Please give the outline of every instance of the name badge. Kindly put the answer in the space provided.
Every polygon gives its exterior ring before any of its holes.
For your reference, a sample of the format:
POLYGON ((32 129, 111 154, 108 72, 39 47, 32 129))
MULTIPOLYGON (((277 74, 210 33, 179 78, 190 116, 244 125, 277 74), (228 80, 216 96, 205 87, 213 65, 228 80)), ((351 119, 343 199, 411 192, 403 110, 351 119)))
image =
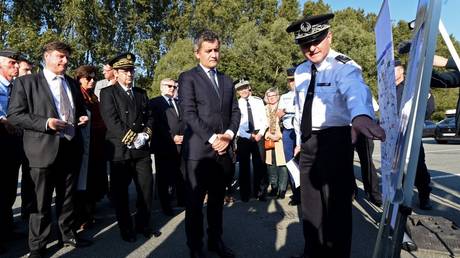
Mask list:
POLYGON ((331 83, 317 83, 317 86, 320 87, 324 87, 331 86, 331 83))

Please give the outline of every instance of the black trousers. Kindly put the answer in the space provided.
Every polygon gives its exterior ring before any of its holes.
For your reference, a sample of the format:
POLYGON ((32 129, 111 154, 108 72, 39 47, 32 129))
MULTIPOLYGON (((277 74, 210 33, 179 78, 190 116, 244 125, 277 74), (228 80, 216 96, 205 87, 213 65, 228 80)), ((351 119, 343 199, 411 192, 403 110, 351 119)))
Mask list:
POLYGON ((310 258, 343 258, 350 257, 352 230, 352 197, 354 181, 353 168, 353 148, 351 142, 350 126, 344 127, 333 127, 313 133, 309 139, 301 144, 300 161, 301 203, 305 244, 305 255, 310 258))
POLYGON ((176 191, 176 194, 178 203, 185 203, 185 185, 183 175, 181 171, 181 160, 177 153, 175 154, 168 155, 158 154, 155 155, 156 174, 156 184, 158 188, 158 194, 162 209, 166 211, 171 209, 171 205, 172 197, 169 189, 173 187, 176 191))
POLYGON ((15 201, 18 183, 18 176, 20 165, 21 165, 20 160, 16 159, 8 159, 2 158, 5 156, 0 156, 0 161, 2 173, 2 177, 0 181, 0 243, 3 238, 7 238, 9 234, 13 231, 14 224, 13 223, 13 213, 12 208, 15 201))
POLYGON ((26 158, 21 165, 21 214, 22 218, 28 220, 30 214, 36 210, 35 205, 36 207, 35 198, 36 200, 34 189, 34 184, 31 177, 29 164, 26 158))
POLYGON ((268 185, 268 181, 267 166, 265 162, 265 156, 264 143, 263 139, 258 142, 253 141, 245 138, 239 137, 237 141, 237 154, 239 162, 239 178, 240 194, 242 199, 249 199, 251 193, 250 172, 250 167, 251 155, 252 157, 252 162, 254 173, 253 184, 254 194, 257 198, 257 196, 266 192, 268 185))
POLYGON ((419 196, 419 200, 423 202, 428 200, 430 194, 432 189, 430 185, 431 179, 430 175, 427 168, 425 161, 425 153, 423 145, 423 143, 421 143, 416 173, 415 182, 416 183, 414 183, 418 190, 419 196))
POLYGON ((30 172, 31 178, 35 187, 35 197, 36 209, 30 214, 29 223, 29 246, 30 250, 38 250, 46 247, 47 241, 51 231, 51 209, 53 190, 56 190, 55 206, 60 234, 60 239, 65 240, 75 237, 75 233, 72 229, 74 222, 73 200, 75 177, 79 168, 80 161, 77 149, 78 146, 75 141, 70 142, 61 138, 58 154, 54 162, 51 166, 44 168, 39 168, 31 167, 30 172))
POLYGON ((200 250, 203 245, 202 239, 204 235, 203 228, 203 203, 206 193, 208 194, 207 204, 208 236, 208 241, 219 241, 223 232, 222 224, 223 222, 223 204, 226 184, 233 165, 229 156, 223 155, 213 159, 193 160, 186 160, 186 168, 185 172, 186 178, 186 205, 185 224, 186 228, 187 244, 191 250, 200 250))
POLYGON ((112 161, 111 166, 110 189, 116 213, 119 228, 122 235, 132 233, 134 229, 129 206, 129 186, 132 180, 134 181, 137 193, 137 200, 136 204, 137 210, 135 217, 135 230, 143 230, 150 229, 150 221, 152 205, 153 189, 153 179, 151 163, 152 162, 150 156, 141 158, 118 161, 112 161))
POLYGON ((361 169, 362 180, 364 187, 364 191, 368 194, 370 198, 377 200, 382 200, 381 192, 379 187, 378 178, 375 167, 372 160, 372 154, 374 146, 372 141, 362 134, 359 134, 357 141, 354 146, 359 157, 361 169))

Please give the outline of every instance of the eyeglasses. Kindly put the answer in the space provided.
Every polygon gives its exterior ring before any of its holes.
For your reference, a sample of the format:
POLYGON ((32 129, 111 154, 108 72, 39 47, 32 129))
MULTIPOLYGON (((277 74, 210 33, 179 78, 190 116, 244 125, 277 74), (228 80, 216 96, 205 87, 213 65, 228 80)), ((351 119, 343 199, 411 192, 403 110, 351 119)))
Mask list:
POLYGON ((268 98, 273 97, 275 97, 279 95, 277 94, 273 95, 267 95, 268 98))
POLYGON ((179 87, 175 85, 163 84, 163 86, 167 86, 168 88, 172 88, 176 89, 179 87))
POLYGON ((301 48, 304 49, 308 49, 312 46, 316 46, 320 44, 327 36, 325 38, 321 37, 311 42, 305 43, 300 45, 301 48))

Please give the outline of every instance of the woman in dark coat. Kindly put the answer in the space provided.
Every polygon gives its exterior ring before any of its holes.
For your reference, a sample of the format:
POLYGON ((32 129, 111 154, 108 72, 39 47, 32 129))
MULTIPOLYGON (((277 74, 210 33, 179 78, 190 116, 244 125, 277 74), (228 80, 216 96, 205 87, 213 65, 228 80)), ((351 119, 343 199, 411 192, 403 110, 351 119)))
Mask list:
POLYGON ((83 146, 83 155, 77 186, 75 198, 76 228, 84 229, 90 226, 95 222, 94 217, 96 202, 102 199, 107 192, 108 187, 107 172, 107 163, 104 157, 104 145, 106 128, 101 116, 99 108, 99 101, 97 97, 94 93, 96 67, 83 65, 79 67, 75 72, 75 80, 79 83, 81 92, 84 100, 85 106, 89 119, 89 123, 82 132, 83 146))

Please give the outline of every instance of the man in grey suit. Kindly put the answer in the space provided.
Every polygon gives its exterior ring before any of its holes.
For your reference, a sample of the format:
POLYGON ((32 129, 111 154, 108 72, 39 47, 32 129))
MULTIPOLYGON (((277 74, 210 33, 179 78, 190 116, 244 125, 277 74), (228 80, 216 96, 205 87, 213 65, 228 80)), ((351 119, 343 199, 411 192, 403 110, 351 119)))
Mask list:
POLYGON ((55 41, 47 44, 43 47, 44 70, 38 73, 19 77, 14 82, 7 118, 12 125, 24 128, 23 142, 25 154, 30 164, 30 174, 35 187, 36 203, 36 210, 31 213, 29 221, 29 247, 31 252, 29 257, 43 257, 51 230, 51 206, 54 189, 56 193, 55 204, 60 232, 59 239, 63 244, 78 247, 83 247, 89 245, 89 241, 77 238, 76 233, 72 228, 74 220, 73 215, 73 196, 75 177, 79 167, 81 152, 78 131, 79 127, 87 124, 88 118, 84 110, 80 91, 74 80, 65 74, 71 50, 70 46, 62 42, 55 41))
POLYGON ((207 210, 208 228, 208 249, 215 252, 221 257, 234 257, 233 251, 224 245, 222 238, 222 216, 226 182, 231 172, 233 150, 231 150, 233 138, 238 130, 241 115, 236 100, 232 80, 227 76, 215 70, 219 60, 220 41, 218 37, 213 31, 205 30, 195 39, 194 46, 195 56, 199 61, 199 65, 179 75, 179 100, 183 115, 183 119, 187 127, 184 135, 182 151, 185 162, 186 198, 186 214, 185 218, 187 242, 191 252, 191 257, 206 257, 202 250, 203 226, 203 217, 202 212, 204 196, 208 194, 207 210))

